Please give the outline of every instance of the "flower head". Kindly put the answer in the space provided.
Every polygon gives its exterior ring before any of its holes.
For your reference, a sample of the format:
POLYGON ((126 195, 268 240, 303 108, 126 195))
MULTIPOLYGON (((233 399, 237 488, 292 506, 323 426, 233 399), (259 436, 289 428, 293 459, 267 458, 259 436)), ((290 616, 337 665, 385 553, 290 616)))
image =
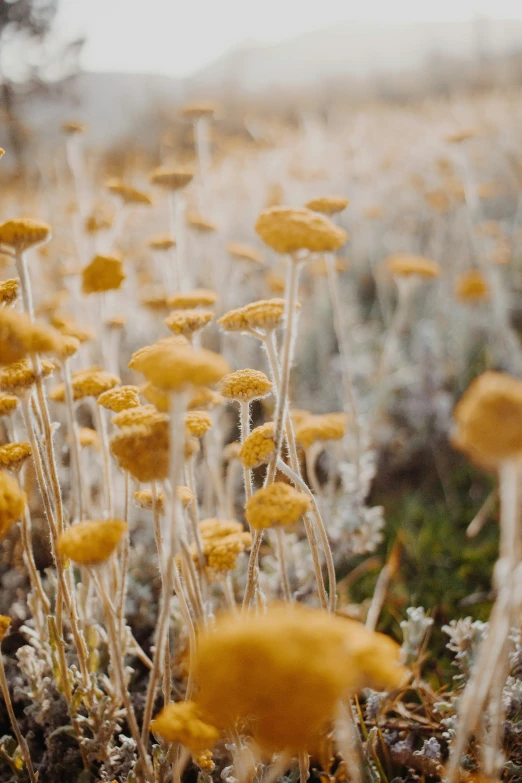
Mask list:
POLYGON ((6 536, 12 525, 20 519, 24 512, 27 502, 27 498, 16 479, 6 471, 0 469, 0 540, 6 536))
POLYGON ((164 319, 164 322, 171 332, 175 334, 181 334, 187 337, 199 331, 209 324, 215 315, 211 310, 195 309, 182 309, 171 312, 168 317, 164 319))
POLYGON ((18 278, 14 278, 12 279, 8 279, 0 282, 0 304, 9 305, 15 302, 18 296, 20 284, 18 278))
POLYGON ((221 394, 205 386, 201 386, 195 390, 188 403, 188 410, 211 410, 222 404, 224 400, 221 394))
POLYGON ((82 427, 78 429, 78 439, 81 447, 86 448, 91 447, 98 451, 99 448, 99 437, 97 431, 91 428, 87 427, 82 427))
POLYGON ((168 251, 176 245, 176 241, 172 235, 168 234, 155 235, 157 236, 150 237, 147 243, 149 247, 153 250, 162 251, 168 251))
POLYGON ((105 520, 88 520, 71 525, 67 530, 60 535, 58 542, 58 550, 60 554, 81 565, 97 565, 108 559, 114 551, 128 530, 128 525, 124 521, 117 519, 109 519, 105 520))
POLYGON ((106 291, 119 289, 126 276, 123 270, 122 260, 119 256, 103 255, 97 255, 93 259, 82 271, 82 292, 85 294, 100 293, 106 291))
POLYGON ((267 462, 275 450, 274 433, 274 425, 272 421, 256 427, 244 441, 239 452, 239 457, 244 467, 250 469, 256 468, 267 462))
POLYGON ((455 446, 483 464, 495 463, 521 456, 522 450, 522 381, 503 373, 489 371, 484 373, 473 381, 455 408, 454 415, 456 423, 456 430, 452 440, 455 446))
POLYGON ((0 417, 6 416, 10 416, 16 409, 19 403, 19 399, 15 395, 7 394, 0 394, 0 417))
POLYGON ((219 390, 225 398, 247 402, 267 396, 272 391, 272 383, 264 373, 260 371, 251 369, 244 369, 229 374, 223 377, 219 384, 219 390))
POLYGON ((198 526, 203 539, 208 539, 223 538, 231 535, 244 533, 243 525, 239 522, 235 520, 224 520, 216 518, 208 518, 200 521, 198 526))
POLYGON ((168 296, 168 306, 175 310, 184 309, 191 309, 199 307, 209 307, 216 303, 217 295, 214 291, 207 289, 192 289, 194 290, 183 292, 176 292, 168 296))
POLYGON ((239 260, 253 262, 257 264, 264 264, 264 261, 258 249, 254 246, 246 243, 234 242, 228 244, 226 248, 229 254, 234 258, 239 260))
POLYGON ((319 441, 338 440, 342 439, 346 432, 346 418, 345 414, 339 413, 330 413, 321 415, 310 415, 301 419, 301 421, 295 423, 295 437, 297 442, 305 449, 319 441))
POLYGON ((256 222, 255 229, 258 234, 265 243, 278 253, 294 253, 301 250, 306 250, 310 252, 334 252, 344 245, 348 239, 347 233, 342 229, 336 226, 329 219, 306 208, 292 208, 282 206, 271 208, 263 211, 256 222))
POLYGON ((399 686, 405 671, 398 665, 399 647, 386 637, 368 630, 358 622, 339 618, 322 611, 299 605, 269 607, 265 614, 233 616, 228 614, 218 617, 215 630, 202 632, 199 638, 195 671, 200 686, 198 701, 202 715, 220 729, 226 729, 234 725, 238 719, 249 723, 258 742, 267 750, 315 748, 321 732, 335 715, 339 701, 364 687, 384 688, 399 686))
POLYGON ((282 482, 274 482, 254 493, 248 500, 245 506, 245 516, 247 521, 252 528, 257 530, 277 526, 286 526, 295 524, 310 508, 310 500, 307 495, 282 482))
POLYGON ((116 413, 130 409, 137 408, 140 404, 138 387, 131 385, 123 385, 114 387, 100 394, 97 400, 97 404, 116 413))
POLYGON ((75 121, 66 121, 62 123, 61 128, 65 134, 70 136, 80 134, 85 131, 85 126, 83 123, 75 121))
POLYGON ((159 345, 140 361, 139 370, 154 385, 166 390, 173 391, 182 389, 192 386, 205 386, 215 383, 228 372, 229 368, 228 364, 222 356, 206 349, 196 349, 189 346, 167 345, 159 345))
POLYGON ((60 335, 53 327, 41 322, 33 322, 27 314, 3 308, 0 311, 0 364, 11 364, 24 358, 27 354, 55 352, 59 346, 60 335))
POLYGON ((458 276, 455 282, 455 294, 458 299, 464 302, 471 302, 482 301, 489 298, 490 294, 490 290, 487 282, 482 273, 477 269, 471 269, 458 276))
POLYGON ((31 455, 31 445, 27 442, 11 442, 0 446, 0 467, 17 472, 31 455))
POLYGON ((124 427, 112 437, 110 444, 111 450, 116 458, 120 468, 128 472, 139 481, 144 482, 167 479, 169 470, 169 433, 167 416, 152 422, 124 427))
MULTIPOLYGON (((25 360, 4 366, 0 370, 0 390, 6 392, 19 393, 33 385, 36 381, 36 373, 32 364, 25 360)), ((50 375, 55 369, 55 363, 44 359, 40 361, 40 375, 44 378, 50 375)))
POLYGON ((318 212, 330 215, 338 213, 344 210, 349 205, 349 199, 341 196, 326 196, 313 199, 306 204, 306 208, 316 212, 318 212))
POLYGON ((187 339, 181 335, 174 335, 162 339, 151 345, 144 346, 133 353, 130 361, 128 365, 129 368, 138 372, 140 371, 140 364, 144 358, 155 351, 158 346, 173 345, 187 345, 188 343, 187 339))
POLYGON ((217 225, 211 221, 205 218, 197 212, 193 211, 187 214, 187 222, 189 226, 198 231, 202 233, 211 233, 217 231, 218 229, 217 225))
POLYGON ((217 105, 210 101, 199 101, 201 102, 187 103, 182 109, 182 115, 187 118, 192 119, 198 119, 204 117, 211 117, 217 112, 217 105))
POLYGON ((212 420, 209 414, 203 411, 190 411, 185 416, 186 427, 192 436, 199 438, 203 437, 208 430, 212 427, 212 420))
POLYGON ((120 384, 120 379, 115 375, 103 370, 89 368, 78 372, 73 375, 72 381, 73 395, 75 400, 91 397, 98 398, 102 393, 111 389, 120 384))
POLYGON ((28 218, 19 218, 6 221, 0 225, 0 246, 6 246, 18 252, 22 252, 32 247, 43 244, 51 238, 51 227, 47 224, 41 221, 28 218))
POLYGON ((160 413, 155 406, 151 405, 141 405, 123 410, 113 417, 112 422, 115 426, 120 428, 130 426, 137 424, 139 425, 153 423, 156 421, 166 420, 164 414, 160 413))
POLYGON ((167 704, 151 723, 151 731, 168 742, 178 742, 184 745, 192 752, 199 752, 213 747, 219 737, 219 731, 212 725, 203 721, 199 715, 197 704, 193 700, 167 704))
POLYGON ((386 260, 386 264, 388 269, 391 273, 400 277, 408 277, 414 275, 427 278, 437 277, 440 273, 440 268, 437 262, 419 255, 404 253, 396 253, 389 256, 386 260))
POLYGON ((11 618, 4 615, 0 615, 0 643, 5 638, 9 630, 11 623, 11 618))
POLYGON ((153 170, 149 177, 150 182, 163 188, 174 191, 186 187, 192 180, 194 176, 194 169, 186 167, 161 166, 153 170))
POLYGON ((146 205, 150 206, 153 203, 151 197, 145 192, 138 189, 118 178, 113 178, 106 182, 106 188, 112 193, 120 198, 124 204, 139 205, 146 205))

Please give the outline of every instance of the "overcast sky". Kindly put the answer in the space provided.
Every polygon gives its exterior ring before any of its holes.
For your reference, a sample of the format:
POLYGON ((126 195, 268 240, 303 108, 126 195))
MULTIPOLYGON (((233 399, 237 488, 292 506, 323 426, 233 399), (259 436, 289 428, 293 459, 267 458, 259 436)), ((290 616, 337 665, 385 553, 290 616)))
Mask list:
POLYGON ((353 19, 374 21, 393 22, 470 19, 477 13, 503 18, 522 18, 522 0, 371 0, 280 0, 61 0, 58 22, 60 31, 68 37, 85 35, 87 39, 82 62, 84 68, 88 70, 151 72, 181 75, 195 71, 224 52, 247 41, 274 42, 322 27, 353 19))

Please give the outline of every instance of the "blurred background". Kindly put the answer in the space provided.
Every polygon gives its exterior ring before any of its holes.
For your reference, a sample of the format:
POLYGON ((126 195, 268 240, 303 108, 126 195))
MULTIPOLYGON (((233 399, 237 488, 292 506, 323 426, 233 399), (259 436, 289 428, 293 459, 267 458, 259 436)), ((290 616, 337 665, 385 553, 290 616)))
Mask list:
POLYGON ((305 4, 290 0, 267 0, 261 4, 236 0, 194 0, 185 6, 165 0, 0 0, 0 141, 17 154, 11 158, 11 166, 23 159, 36 132, 51 142, 65 116, 73 115, 88 126, 91 141, 117 145, 126 139, 145 147, 157 144, 158 132, 172 124, 176 109, 188 98, 204 97, 216 100, 228 110, 224 113, 232 123, 237 104, 289 115, 299 122, 312 110, 328 114, 373 98, 397 103, 435 94, 450 96, 457 91, 518 84, 522 79, 522 5, 515 0, 446 0, 436 3, 414 3, 409 0, 369 0, 362 5, 333 0, 305 4))

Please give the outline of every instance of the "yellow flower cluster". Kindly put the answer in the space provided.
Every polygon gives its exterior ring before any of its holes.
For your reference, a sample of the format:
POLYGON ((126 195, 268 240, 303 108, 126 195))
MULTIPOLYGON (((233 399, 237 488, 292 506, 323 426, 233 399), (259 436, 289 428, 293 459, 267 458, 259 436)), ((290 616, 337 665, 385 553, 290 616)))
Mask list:
POLYGON ((413 275, 428 278, 437 277, 440 273, 440 268, 437 262, 419 255, 404 253, 396 253, 387 257, 386 262, 387 268, 391 273, 400 277, 409 277, 413 275))
MULTIPOLYGON (((26 359, 6 366, 0 369, 0 390, 5 392, 20 393, 33 385, 36 381, 36 374, 33 366, 26 359)), ((55 366, 53 362, 44 359, 39 361, 40 367, 40 374, 42 378, 49 376, 55 371, 55 366)))
POLYGON ((164 416, 162 420, 157 420, 139 425, 127 426, 113 436, 110 443, 110 447, 121 469, 129 472, 133 477, 142 482, 167 479, 169 469, 169 441, 168 420, 164 416))
POLYGON ((310 509, 311 503, 307 495, 282 482, 274 482, 254 493, 248 500, 245 506, 245 517, 250 526, 254 529, 259 530, 276 526, 286 526, 295 524, 310 509))
POLYGON ((173 334, 180 334, 185 336, 189 336, 199 331, 209 324, 215 315, 211 310, 195 309, 184 309, 182 310, 175 310, 169 314, 169 316, 163 320, 165 324, 173 334))
POLYGON ((149 179, 151 183, 166 189, 174 191, 186 187, 192 180, 194 176, 194 170, 187 167, 173 167, 164 166, 154 169, 150 174, 149 179))
POLYGON ((11 442, 0 446, 0 467, 13 470, 15 472, 19 470, 25 462, 31 455, 31 445, 27 442, 11 442))
POLYGON ((11 618, 4 615, 0 615, 0 643, 5 638, 9 630, 11 623, 11 618))
POLYGON ((267 462, 275 450, 274 433, 274 426, 273 422, 268 422, 254 429, 244 441, 239 452, 239 457, 244 467, 248 469, 253 469, 267 462))
POLYGON ((106 188, 115 195, 121 198, 124 204, 135 205, 150 205, 153 203, 151 197, 145 192, 138 189, 118 178, 112 178, 106 182, 106 188))
MULTIPOLYGON (((274 299, 255 301, 244 306, 230 311, 226 313, 218 319, 217 323, 226 331, 239 332, 251 330, 258 330, 264 332, 268 332, 278 327, 282 323, 285 312, 285 299, 274 298, 274 299)), ((299 303, 295 307, 300 308, 299 303)))
POLYGON ((229 374, 223 377, 219 384, 219 390, 224 397, 233 400, 247 402, 267 396, 272 391, 272 383, 264 373, 260 371, 252 369, 244 369, 229 374))
POLYGON ((26 507, 27 499, 17 480, 6 471, 0 469, 0 541, 4 538, 10 530, 11 526, 21 518, 26 507))
POLYGON ((207 289, 192 289, 194 290, 183 292, 176 292, 168 296, 168 305, 173 309, 191 309, 199 307, 209 307, 216 303, 217 295, 214 291, 207 289))
POLYGON ((97 404, 116 413, 137 408, 140 404, 138 387, 132 385, 116 386, 100 394, 97 400, 97 404))
POLYGON ((74 562, 83 565, 97 565, 108 559, 114 551, 128 530, 127 522, 117 519, 109 519, 105 520, 86 520, 73 525, 60 535, 58 542, 58 550, 61 555, 68 558, 74 562))
POLYGON ((96 255, 92 260, 82 271, 82 292, 87 295, 94 293, 101 293, 106 291, 119 289, 126 276, 123 270, 123 264, 122 260, 119 256, 105 255, 96 255))
POLYGON ((219 731, 212 725, 203 721, 199 715, 196 703, 192 701, 187 701, 167 704, 151 723, 151 731, 168 742, 178 742, 186 746, 191 752, 198 753, 212 748, 219 737, 219 731))
POLYGON ((295 423, 295 436, 296 440, 303 448, 307 449, 315 443, 320 441, 339 440, 343 438, 346 432, 346 416, 342 413, 330 413, 321 415, 310 415, 306 416, 299 421, 295 423))
POLYGON ((51 227, 47 224, 41 221, 28 218, 19 218, 6 221, 0 225, 0 246, 6 246, 18 252, 22 252, 32 247, 43 244, 51 238, 51 227))
POLYGON ((18 406, 19 402, 18 397, 8 394, 0 394, 0 417, 6 416, 10 416, 14 412, 18 406))
POLYGON ((163 234, 150 237, 147 244, 152 250, 165 251, 169 250, 176 245, 175 239, 169 234, 163 234))
POLYGON ((0 364, 9 364, 20 361, 29 354, 38 353, 49 353, 54 352, 59 348, 60 340, 60 335, 54 328, 44 323, 31 321, 28 315, 8 309, 2 308, 0 312, 0 364))
POLYGON ((276 252, 284 254, 291 254, 303 250, 311 252, 334 252, 344 245, 348 239, 347 233, 342 229, 336 226, 325 216, 306 208, 291 208, 283 206, 276 206, 263 211, 260 215, 255 225, 255 230, 264 242, 276 252))
POLYGON ((454 445, 482 464, 499 463, 504 460, 522 456, 522 381, 503 373, 495 372, 485 372, 473 381, 455 408, 454 415, 456 423, 456 429, 453 439, 454 445))
POLYGON ((309 201, 306 205, 307 208, 313 211, 330 215, 338 213, 344 210, 349 205, 349 199, 341 196, 323 196, 309 201))
POLYGON ((210 416, 207 412, 199 411, 194 411, 186 413, 185 417, 185 423, 190 434, 198 438, 203 437, 208 430, 212 427, 212 420, 210 416))
MULTIPOLYGON (((101 370, 96 367, 78 371, 72 376, 72 385, 74 401, 88 397, 92 397, 96 398, 104 392, 108 391, 120 384, 120 379, 115 375, 106 371, 101 370)), ((65 400, 65 389, 63 384, 59 384, 50 392, 50 398, 61 403, 65 400)))
POLYGON ((228 244, 226 248, 229 254, 234 258, 241 260, 253 262, 259 264, 265 264, 258 249, 252 245, 245 243, 233 242, 228 244))
POLYGON ((112 422, 115 426, 121 428, 134 425, 145 425, 156 422, 165 420, 164 414, 159 412, 154 405, 140 405, 133 408, 129 408, 120 412, 113 417, 112 422))
POLYGON ((228 364, 222 356, 206 349, 195 349, 189 346, 171 345, 157 345, 145 356, 140 360, 139 371, 144 374, 147 380, 160 388, 171 391, 177 391, 192 386, 205 386, 215 383, 230 370, 228 364))
POLYGON ((264 614, 241 616, 227 614, 218 618, 215 629, 202 632, 199 639, 195 673, 199 683, 198 703, 202 715, 222 731, 235 725, 238 720, 247 722, 260 745, 271 751, 279 749, 295 750, 316 748, 321 732, 334 717, 340 700, 367 687, 379 689, 398 687, 406 673, 399 665, 399 646, 386 637, 370 631, 358 622, 339 618, 322 611, 301 605, 277 605, 269 608, 264 614))
POLYGON ((455 294, 458 299, 464 302, 471 302, 482 301, 489 298, 490 294, 489 286, 483 274, 477 269, 472 269, 459 275, 455 281, 455 294))
POLYGON ((17 299, 19 291, 19 282, 18 278, 6 279, 0 283, 0 303, 7 306, 13 303, 17 299))

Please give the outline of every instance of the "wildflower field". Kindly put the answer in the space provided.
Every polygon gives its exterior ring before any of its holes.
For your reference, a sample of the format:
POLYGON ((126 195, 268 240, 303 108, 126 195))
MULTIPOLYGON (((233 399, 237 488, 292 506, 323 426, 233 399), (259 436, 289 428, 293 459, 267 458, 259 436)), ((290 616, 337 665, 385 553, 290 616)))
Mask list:
POLYGON ((196 101, 176 110, 165 133, 144 151, 136 142, 112 151, 93 144, 81 120, 65 118, 58 143, 34 142, 34 167, 15 177, 9 173, 9 148, 0 164, 0 642, 0 781, 4 783, 212 783, 306 783, 514 782, 522 780, 521 496, 522 460, 522 267, 518 249, 522 235, 522 95, 518 87, 406 104, 378 102, 328 113, 303 112, 299 123, 257 108, 227 116, 227 107, 196 101))

